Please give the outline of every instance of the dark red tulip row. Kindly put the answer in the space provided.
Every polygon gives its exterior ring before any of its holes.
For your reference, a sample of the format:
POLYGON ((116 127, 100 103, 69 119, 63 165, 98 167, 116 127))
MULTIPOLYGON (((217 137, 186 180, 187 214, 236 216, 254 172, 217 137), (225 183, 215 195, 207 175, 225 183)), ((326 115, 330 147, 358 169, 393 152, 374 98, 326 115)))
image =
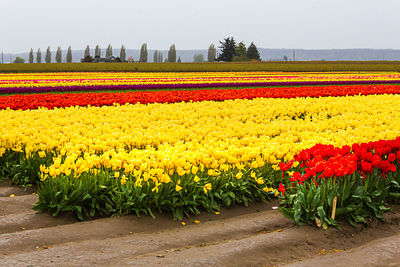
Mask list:
POLYGON ((57 92, 68 92, 75 91, 80 92, 118 90, 139 90, 176 89, 185 88, 189 89, 204 88, 229 87, 243 87, 266 86, 290 86, 331 85, 340 85, 363 84, 399 84, 400 80, 351 80, 327 81, 321 80, 323 81, 292 81, 270 82, 243 82, 203 83, 184 83, 162 84, 138 84, 128 85, 124 84, 120 85, 77 85, 55 86, 21 87, 10 87, 0 88, 0 94, 36 93, 57 92))
POLYGON ((300 87, 282 87, 242 89, 217 89, 166 91, 152 91, 130 92, 108 93, 76 93, 54 94, 42 94, 20 95, 0 96, 0 109, 36 109, 40 107, 45 107, 50 109, 74 106, 99 106, 132 103, 130 104, 140 103, 144 104, 153 103, 170 103, 195 101, 220 101, 236 99, 275 98, 317 97, 356 95, 391 94, 400 94, 400 85, 348 85, 346 86, 336 86, 312 87, 308 86, 300 87))

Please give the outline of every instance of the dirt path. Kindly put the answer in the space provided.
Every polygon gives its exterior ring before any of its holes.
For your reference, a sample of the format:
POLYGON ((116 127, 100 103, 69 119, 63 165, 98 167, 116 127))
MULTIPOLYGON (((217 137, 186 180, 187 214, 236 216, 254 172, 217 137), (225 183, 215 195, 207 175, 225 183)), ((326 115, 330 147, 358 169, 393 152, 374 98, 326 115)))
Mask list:
POLYGON ((0 266, 153 266, 157 265, 172 266, 180 266, 184 265, 197 266, 213 265, 224 266, 278 266, 282 265, 299 266, 400 266, 400 207, 394 207, 395 213, 386 213, 386 223, 372 222, 369 228, 361 226, 354 228, 345 225, 341 232, 332 228, 326 231, 310 227, 297 227, 271 207, 277 206, 277 201, 266 204, 258 203, 247 208, 238 206, 227 210, 222 210, 220 214, 203 214, 185 220, 185 226, 166 215, 158 215, 156 220, 146 217, 139 218, 132 216, 105 218, 82 222, 77 221, 73 216, 67 215, 56 218, 44 213, 37 214, 30 209, 37 199, 37 195, 13 187, 4 182, 0 186, 0 266))

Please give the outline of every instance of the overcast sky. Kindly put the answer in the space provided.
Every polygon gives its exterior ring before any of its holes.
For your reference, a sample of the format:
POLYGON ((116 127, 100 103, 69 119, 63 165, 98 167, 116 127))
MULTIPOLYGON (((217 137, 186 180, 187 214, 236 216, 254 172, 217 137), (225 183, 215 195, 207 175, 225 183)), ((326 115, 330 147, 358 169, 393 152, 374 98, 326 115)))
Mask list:
POLYGON ((65 49, 70 45, 74 49, 83 49, 88 43, 92 48, 97 44, 104 48, 110 43, 114 48, 118 48, 123 44, 128 48, 139 48, 142 43, 147 42, 149 49, 167 49, 174 42, 178 49, 207 49, 210 43, 217 43, 225 37, 232 36, 238 41, 244 41, 247 45, 253 40, 258 47, 269 48, 303 48, 307 49, 352 48, 400 48, 400 0, 204 0, 200 1, 184 0, 37 0, 0 0, 0 50, 13 53, 28 51, 31 47, 35 50, 40 47, 43 51, 49 44, 53 51, 58 45, 65 49))

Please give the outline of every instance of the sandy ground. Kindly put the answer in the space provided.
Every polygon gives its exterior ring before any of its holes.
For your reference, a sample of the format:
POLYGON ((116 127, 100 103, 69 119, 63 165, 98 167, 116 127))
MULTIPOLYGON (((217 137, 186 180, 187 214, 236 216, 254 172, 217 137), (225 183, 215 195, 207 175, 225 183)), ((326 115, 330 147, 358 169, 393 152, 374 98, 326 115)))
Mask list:
POLYGON ((374 221, 367 227, 361 225, 356 228, 344 224, 341 231, 331 228, 326 231, 309 226, 297 227, 293 222, 286 219, 275 209, 277 202, 252 204, 249 208, 238 206, 223 210, 218 214, 209 214, 205 212, 184 221, 186 225, 172 220, 170 216, 157 214, 157 218, 128 216, 97 219, 83 222, 78 221, 68 213, 56 219, 45 213, 36 213, 30 208, 37 200, 37 196, 28 191, 13 187, 8 183, 0 183, 0 266, 187 266, 378 266, 400 266, 400 207, 394 205, 393 212, 385 214, 385 223, 374 221))

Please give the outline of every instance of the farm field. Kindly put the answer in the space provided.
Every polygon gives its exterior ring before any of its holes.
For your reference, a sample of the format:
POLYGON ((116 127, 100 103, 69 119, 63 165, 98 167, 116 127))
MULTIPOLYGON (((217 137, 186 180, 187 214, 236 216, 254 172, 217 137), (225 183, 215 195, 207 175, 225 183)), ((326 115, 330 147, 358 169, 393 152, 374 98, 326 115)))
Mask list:
MULTIPOLYGON (((394 72, 292 73, 269 72, 183 73, 38 73, 0 74, 0 174, 4 181, 0 187, 1 250, 6 256, 6 265, 61 264, 67 255, 81 255, 95 265, 107 260, 111 264, 136 265, 172 264, 178 260, 185 264, 263 264, 267 265, 311 263, 323 253, 327 259, 335 254, 343 258, 337 264, 352 260, 367 261, 362 255, 372 248, 377 252, 365 264, 375 264, 384 255, 383 263, 398 260, 398 255, 386 252, 386 246, 398 246, 400 181, 400 75, 394 72), (115 251, 95 241, 107 238, 115 251), (9 183, 26 187, 26 192, 9 183), (345 234, 353 235, 349 240, 343 241, 345 234)), ((79 265, 83 262, 76 256, 68 264, 79 265)))
POLYGON ((214 62, 210 63, 206 62, 198 63, 181 63, 177 64, 173 63, 95 63, 53 63, 43 64, 39 63, 25 64, 0 64, 0 73, 15 73, 58 72, 113 72, 117 71, 128 72, 223 72, 263 71, 274 72, 278 71, 285 72, 329 72, 358 71, 384 71, 388 72, 392 71, 396 72, 400 72, 400 61, 291 61, 287 62, 277 61, 266 61, 260 62, 257 61, 253 62, 214 62))

